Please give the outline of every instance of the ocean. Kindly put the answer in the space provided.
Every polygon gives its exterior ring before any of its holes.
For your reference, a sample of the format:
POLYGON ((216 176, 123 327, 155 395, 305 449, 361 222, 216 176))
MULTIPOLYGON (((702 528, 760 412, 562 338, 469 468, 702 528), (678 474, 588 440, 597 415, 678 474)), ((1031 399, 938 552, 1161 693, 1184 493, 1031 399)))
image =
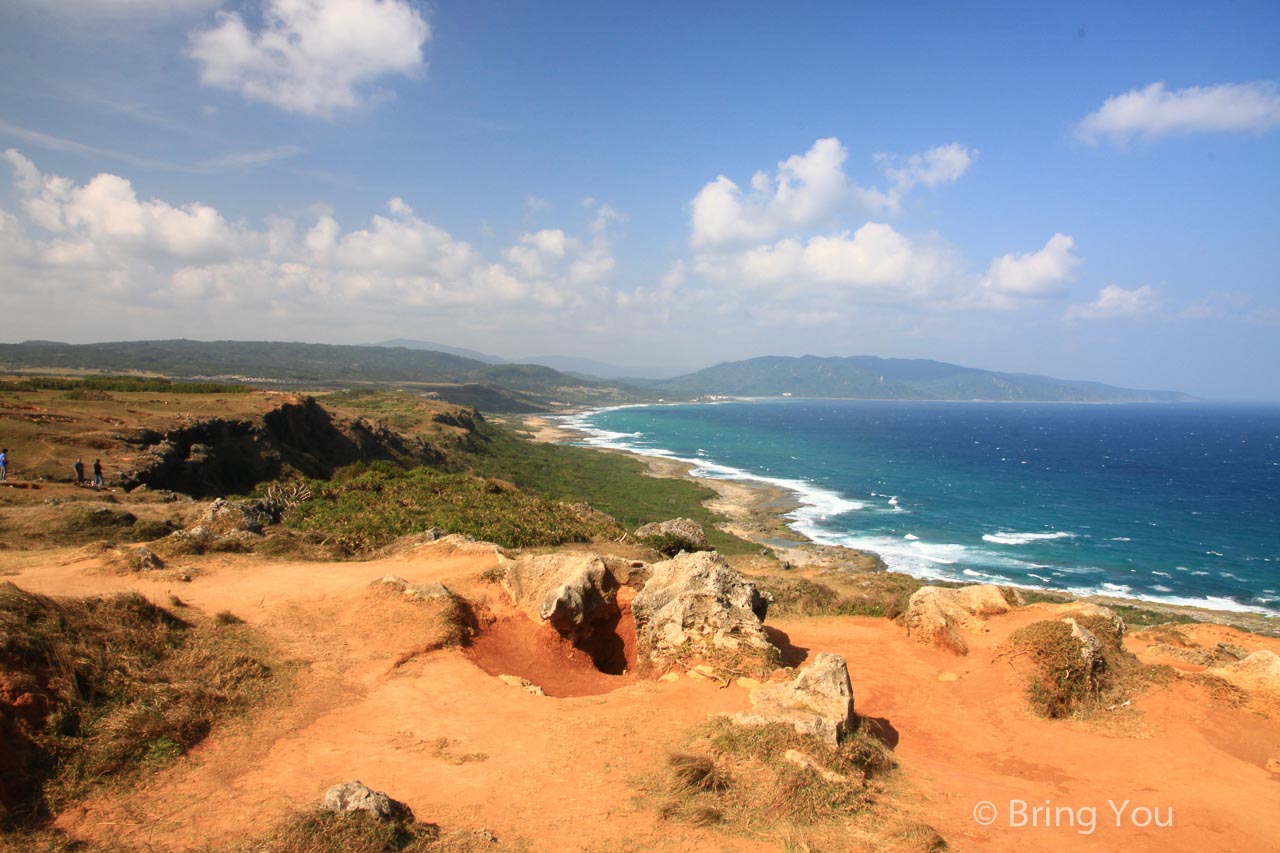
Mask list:
POLYGON ((801 506, 787 517, 791 528, 813 541, 877 552, 890 568, 924 578, 1015 585, 1280 615, 1280 407, 1259 405, 951 403, 786 399, 609 408, 566 418, 567 424, 588 433, 583 443, 684 460, 695 465, 694 476, 762 481, 791 489, 801 506))

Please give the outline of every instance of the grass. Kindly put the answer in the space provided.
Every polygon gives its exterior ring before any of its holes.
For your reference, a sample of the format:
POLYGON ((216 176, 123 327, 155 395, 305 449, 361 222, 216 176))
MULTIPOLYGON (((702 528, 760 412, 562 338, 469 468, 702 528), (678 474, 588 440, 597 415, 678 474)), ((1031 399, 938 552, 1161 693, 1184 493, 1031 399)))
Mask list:
POLYGON ((769 613, 774 616, 801 617, 851 615, 894 619, 905 611, 911 595, 924 584, 918 579, 897 572, 867 572, 840 575, 829 584, 804 578, 772 575, 751 578, 754 584, 771 598, 769 613))
POLYGON ((363 812, 342 816, 317 808, 288 819, 272 829, 265 837, 236 844, 206 848, 205 853, 329 853, 474 853, 478 851, 500 851, 504 849, 487 831, 447 831, 432 823, 418 822, 410 815, 387 821, 380 821, 363 812))
POLYGON ((309 484, 313 496, 286 515, 286 524, 299 531, 324 533, 352 552, 364 552, 389 544, 393 539, 434 527, 512 548, 548 546, 622 536, 623 531, 613 520, 587 506, 530 495, 503 481, 417 468, 405 471, 388 464, 357 465, 341 471, 330 481, 314 481, 309 484))
POLYGON ((1065 621, 1048 620, 1032 623, 1013 633, 1010 642, 1016 653, 1029 655, 1034 668, 1027 684, 1027 696, 1033 710, 1040 715, 1053 719, 1069 717, 1088 718, 1102 711, 1116 708, 1151 683, 1167 683, 1175 674, 1169 667, 1144 665, 1133 655, 1123 649, 1122 641, 1107 618, 1098 616, 1073 616, 1078 625, 1094 634, 1102 645, 1091 666, 1086 666, 1081 654, 1081 645, 1072 636, 1071 627, 1065 621))
POLYGON ((837 822, 866 811, 872 804, 877 785, 874 779, 894 769, 895 763, 887 748, 864 732, 855 732, 836 747, 814 737, 800 734, 790 725, 739 726, 723 718, 714 718, 692 732, 685 749, 669 754, 665 772, 643 783, 662 818, 702 826, 716 826, 735 833, 788 835, 795 830, 837 822), (809 767, 788 759, 802 753, 809 767))
POLYGON ((44 819, 101 784, 126 784, 146 770, 168 763, 204 738, 218 719, 242 709, 264 690, 272 671, 262 664, 253 637, 241 628, 183 621, 135 593, 79 599, 54 599, 32 594, 6 582, 0 586, 0 682, 9 686, 0 696, 0 723, 6 727, 6 785, 0 792, 0 828, 11 831, 38 828, 44 819))
POLYGON ((486 422, 477 425, 479 438, 476 451, 466 460, 478 474, 507 479, 522 489, 548 499, 583 502, 617 519, 630 532, 647 523, 682 517, 690 518, 704 526, 710 546, 724 555, 759 553, 760 546, 715 529, 722 518, 705 507, 704 502, 717 496, 711 489, 687 480, 651 477, 645 464, 634 457, 575 446, 534 442, 523 439, 506 427, 486 422))
POLYGON ((67 399, 84 400, 110 400, 102 395, 106 392, 153 392, 180 394, 231 394, 248 393, 256 389, 242 384, 175 381, 155 377, 108 376, 88 376, 81 378, 39 377, 0 381, 0 391, 14 392, 51 390, 68 392, 71 396, 67 399))

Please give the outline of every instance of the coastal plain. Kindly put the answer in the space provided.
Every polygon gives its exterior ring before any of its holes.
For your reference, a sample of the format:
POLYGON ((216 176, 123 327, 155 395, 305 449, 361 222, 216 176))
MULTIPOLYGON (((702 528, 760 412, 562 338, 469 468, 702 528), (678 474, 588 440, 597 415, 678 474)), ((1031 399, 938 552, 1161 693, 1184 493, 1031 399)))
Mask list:
MULTIPOLYGON (((497 578, 505 564, 528 554, 597 552, 649 564, 663 558, 626 535, 529 548, 503 547, 437 532, 403 536, 368 550, 329 553, 333 539, 269 525, 260 540, 294 543, 291 552, 263 547, 166 551, 166 540, 207 518, 215 495, 119 484, 121 471, 139 471, 148 458, 138 432, 171 433, 213 420, 249 422, 302 400, 294 395, 184 395, 110 392, 111 399, 70 399, 43 391, 0 398, 15 463, 0 496, 0 582, 55 600, 133 593, 191 623, 242 633, 274 676, 253 703, 219 719, 185 753, 89 786, 48 814, 37 835, 10 835, 16 849, 176 850, 269 849, 274 829, 315 805, 329 786, 356 778, 410 806, 418 820, 439 825, 441 849, 578 850, 987 850, 1019 845, 1032 850, 1263 850, 1280 838, 1280 683, 1223 680, 1214 650, 1280 653, 1280 639, 1167 611, 1144 610, 1124 635, 1123 650, 1163 673, 1114 706, 1059 720, 1038 716, 1027 702, 1028 661, 1010 642, 1015 632, 1055 615, 1057 603, 1033 601, 963 630, 969 654, 960 656, 912 637, 890 604, 909 580, 878 569, 874 557, 797 542, 784 528, 787 495, 721 482, 708 510, 738 545, 728 562, 748 579, 778 594, 764 624, 779 653, 780 679, 827 651, 846 659, 861 725, 887 747, 897 768, 875 781, 866 807, 841 819, 799 825, 764 814, 746 830, 665 818, 649 787, 709 716, 750 709, 753 681, 690 669, 661 679, 638 676, 631 647, 625 672, 609 674, 513 602, 497 578), (380 585, 390 575, 416 587, 442 583, 471 613, 466 640, 452 643, 436 609, 380 585), (877 593, 883 615, 806 615, 786 597, 802 580, 852 599, 877 593), (113 481, 101 493, 70 482, 69 459, 107 454, 113 481), (130 527, 86 531, 68 523, 98 510, 135 516, 130 527), (138 569, 129 558, 142 546, 163 555, 162 566, 138 569)), ((449 405, 383 398, 317 398, 341 434, 418 438, 457 464, 481 441, 449 405)), ((542 439, 563 439, 551 423, 534 419, 520 426, 542 439)), ((650 473, 679 481, 688 471, 664 460, 650 473)), ((314 446, 308 459, 274 448, 286 463, 321 464, 314 446)), ((217 447, 207 443, 188 458, 217 458, 217 447)))

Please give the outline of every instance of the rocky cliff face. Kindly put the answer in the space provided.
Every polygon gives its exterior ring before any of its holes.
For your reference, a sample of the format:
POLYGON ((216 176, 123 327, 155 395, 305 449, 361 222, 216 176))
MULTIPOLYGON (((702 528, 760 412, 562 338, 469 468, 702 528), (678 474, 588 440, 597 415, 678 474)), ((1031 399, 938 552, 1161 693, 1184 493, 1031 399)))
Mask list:
MULTIPOLYGON (((142 464, 121 478, 127 487, 140 485, 206 497, 251 491, 258 483, 295 472, 309 477, 328 478, 338 468, 359 461, 387 460, 399 463, 438 465, 446 458, 442 449, 361 419, 338 421, 313 398, 306 397, 269 411, 256 420, 207 419, 163 433, 144 430, 130 442, 143 447, 142 464)), ((457 415, 474 429, 475 413, 457 415)))

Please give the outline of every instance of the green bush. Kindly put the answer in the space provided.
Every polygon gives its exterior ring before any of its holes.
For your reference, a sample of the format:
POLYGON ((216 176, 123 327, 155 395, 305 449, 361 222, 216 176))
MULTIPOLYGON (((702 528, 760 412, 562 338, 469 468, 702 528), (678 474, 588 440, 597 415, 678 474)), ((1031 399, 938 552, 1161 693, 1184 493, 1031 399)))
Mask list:
POLYGON ((309 481, 311 496, 286 515, 285 523, 298 531, 324 533, 354 553, 384 546, 398 537, 435 528, 512 548, 548 546, 620 537, 624 532, 613 519, 584 505, 543 499, 526 493, 507 482, 461 474, 446 474, 422 467, 405 471, 383 462, 340 469, 330 481, 309 481))

